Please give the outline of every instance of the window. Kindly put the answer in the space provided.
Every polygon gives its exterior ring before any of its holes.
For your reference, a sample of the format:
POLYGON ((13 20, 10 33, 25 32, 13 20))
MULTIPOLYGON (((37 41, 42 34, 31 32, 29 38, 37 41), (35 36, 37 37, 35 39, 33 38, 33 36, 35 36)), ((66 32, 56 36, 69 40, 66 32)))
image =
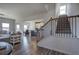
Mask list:
POLYGON ((60 6, 60 15, 62 15, 66 14, 66 5, 62 5, 64 6, 60 6))
POLYGON ((24 31, 28 30, 27 29, 27 25, 24 25, 24 31))
POLYGON ((20 31, 20 25, 18 23, 16 26, 16 31, 20 31))
POLYGON ((9 23, 2 23, 2 30, 7 31, 9 31, 9 23))

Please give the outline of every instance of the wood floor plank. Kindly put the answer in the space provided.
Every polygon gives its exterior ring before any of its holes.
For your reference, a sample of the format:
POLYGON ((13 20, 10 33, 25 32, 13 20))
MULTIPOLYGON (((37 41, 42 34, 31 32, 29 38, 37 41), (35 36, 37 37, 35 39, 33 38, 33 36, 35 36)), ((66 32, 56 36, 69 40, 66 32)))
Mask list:
POLYGON ((40 47, 37 46, 37 38, 36 37, 32 37, 32 39, 30 43, 29 44, 28 39, 29 38, 25 37, 21 40, 21 42, 15 45, 13 51, 13 55, 64 55, 64 53, 59 52, 52 50, 40 47))

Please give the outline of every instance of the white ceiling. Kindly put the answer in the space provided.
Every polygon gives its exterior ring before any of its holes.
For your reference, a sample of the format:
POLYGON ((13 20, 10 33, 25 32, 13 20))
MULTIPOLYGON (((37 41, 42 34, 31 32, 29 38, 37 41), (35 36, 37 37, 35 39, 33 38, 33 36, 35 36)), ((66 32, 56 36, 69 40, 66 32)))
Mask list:
MULTIPOLYGON (((17 4, 13 3, 3 3, 5 4, 1 3, 0 4, 0 14, 5 14, 4 15, 5 16, 6 16, 10 18, 12 18, 18 20, 22 20, 24 18, 35 15, 42 13, 46 13, 48 9, 48 5, 49 6, 49 8, 51 4, 47 4, 33 3, 15 3, 17 4)), ((51 9, 52 8, 50 8, 50 9, 51 9)), ((3 15, 2 15, 2 16, 3 16, 3 15)))

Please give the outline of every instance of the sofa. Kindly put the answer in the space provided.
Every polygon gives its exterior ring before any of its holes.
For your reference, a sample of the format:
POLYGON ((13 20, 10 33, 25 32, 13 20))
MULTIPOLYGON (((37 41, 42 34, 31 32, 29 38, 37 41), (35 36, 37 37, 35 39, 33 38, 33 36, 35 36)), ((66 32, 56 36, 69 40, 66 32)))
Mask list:
POLYGON ((9 42, 10 34, 10 32, 2 31, 0 31, 0 41, 9 42))

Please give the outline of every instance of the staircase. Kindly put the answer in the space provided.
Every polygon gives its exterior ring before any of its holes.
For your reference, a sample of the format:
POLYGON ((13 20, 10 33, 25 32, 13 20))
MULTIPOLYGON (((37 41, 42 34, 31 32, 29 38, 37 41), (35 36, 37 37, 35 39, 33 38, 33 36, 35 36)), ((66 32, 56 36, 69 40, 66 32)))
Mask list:
POLYGON ((38 42, 38 46, 41 47, 56 51, 57 51, 67 54, 78 54, 79 56, 79 45, 78 47, 79 43, 79 38, 77 38, 77 30, 78 32, 77 27, 77 20, 79 20, 78 17, 79 19, 79 15, 75 15, 77 16, 69 16, 65 18, 64 17, 61 21, 60 18, 53 18, 55 19, 51 18, 47 23, 45 23, 44 27, 43 25, 39 31, 40 36, 41 34, 40 35, 41 29, 45 29, 43 28, 49 23, 53 23, 51 22, 56 21, 57 22, 56 27, 56 31, 55 29, 54 34, 52 33, 51 35, 51 32, 53 32, 52 29, 53 31, 53 26, 52 25, 50 26, 51 30, 50 29, 49 31, 50 35, 39 39, 41 40, 38 42), (70 22, 69 21, 71 21, 71 25, 70 22), (71 36, 67 36, 70 35, 71 34, 71 36), (56 36, 57 35, 59 36, 56 36))
POLYGON ((66 33, 71 34, 70 21, 69 23, 68 18, 64 18, 63 20, 63 18, 59 18, 59 20, 57 20, 57 24, 56 33, 64 33, 68 34, 66 33))

